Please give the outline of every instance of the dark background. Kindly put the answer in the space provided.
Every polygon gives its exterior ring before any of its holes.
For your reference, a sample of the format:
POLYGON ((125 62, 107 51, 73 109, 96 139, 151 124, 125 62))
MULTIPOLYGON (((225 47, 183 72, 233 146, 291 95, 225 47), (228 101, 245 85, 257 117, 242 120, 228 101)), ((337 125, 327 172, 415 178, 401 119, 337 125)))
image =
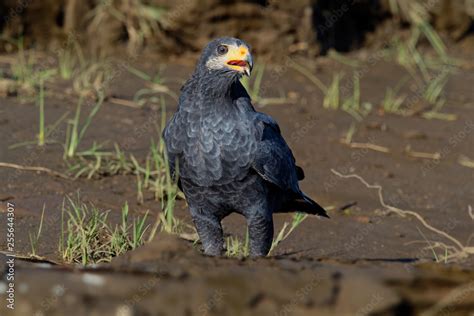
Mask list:
MULTIPOLYGON (((115 51, 117 45, 126 44, 128 54, 144 47, 151 48, 156 52, 173 55, 199 51, 211 38, 227 35, 240 37, 252 43, 256 52, 275 58, 284 54, 298 53, 313 56, 324 54, 331 48, 344 52, 359 48, 363 45, 377 45, 378 40, 401 29, 405 29, 414 23, 412 3, 421 4, 422 18, 433 25, 437 31, 456 42, 464 38, 472 31, 472 1, 454 1, 446 0, 424 1, 388 0, 299 0, 295 1, 231 0, 182 0, 178 1, 160 0, 106 0, 102 1, 56 0, 4 0, 0 5, 1 16, 0 27, 4 38, 16 38, 23 36, 27 44, 42 49, 56 50, 66 38, 73 36, 92 54, 107 54, 115 51)), ((0 49, 9 51, 11 45, 4 42, 0 49)))

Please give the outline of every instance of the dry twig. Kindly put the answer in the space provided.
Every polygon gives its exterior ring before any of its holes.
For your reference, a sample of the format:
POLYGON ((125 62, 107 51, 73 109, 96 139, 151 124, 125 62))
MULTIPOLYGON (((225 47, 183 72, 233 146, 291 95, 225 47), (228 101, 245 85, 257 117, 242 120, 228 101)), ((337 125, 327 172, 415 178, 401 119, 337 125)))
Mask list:
POLYGON ((474 168, 474 160, 467 157, 468 156, 461 155, 458 161, 462 166, 470 168, 474 168))
POLYGON ((111 98, 108 99, 108 101, 115 104, 120 105, 126 106, 132 108, 141 108, 141 106, 136 103, 136 102, 124 99, 111 97, 111 98))
POLYGON ((36 166, 24 166, 11 163, 0 162, 0 167, 12 168, 15 169, 27 171, 31 171, 42 172, 58 177, 65 179, 69 179, 71 178, 62 173, 52 170, 48 168, 36 166))
POLYGON ((420 152, 411 150, 411 147, 409 146, 408 145, 405 149, 405 153, 409 156, 416 158, 426 159, 439 160, 441 159, 441 155, 439 152, 431 153, 420 152))
MULTIPOLYGON (((455 246, 449 246, 440 242, 435 242, 434 247, 442 248, 451 250, 451 254, 447 255, 445 259, 460 259, 468 257, 470 255, 474 255, 474 246, 465 246, 457 239, 447 233, 432 226, 419 214, 413 211, 400 209, 396 207, 386 204, 386 203, 383 197, 383 188, 379 185, 374 185, 370 184, 360 176, 356 174, 352 174, 344 175, 333 169, 331 170, 334 174, 344 179, 353 178, 357 179, 361 182, 368 188, 377 190, 380 204, 390 212, 392 212, 402 217, 409 216, 413 216, 427 229, 443 237, 452 242, 455 246)), ((469 206, 469 214, 471 215, 472 211, 471 206, 469 206)))
POLYGON ((368 143, 350 142, 342 141, 340 142, 352 148, 359 149, 367 149, 371 150, 385 153, 389 153, 390 151, 390 149, 384 146, 377 145, 372 143, 368 143))

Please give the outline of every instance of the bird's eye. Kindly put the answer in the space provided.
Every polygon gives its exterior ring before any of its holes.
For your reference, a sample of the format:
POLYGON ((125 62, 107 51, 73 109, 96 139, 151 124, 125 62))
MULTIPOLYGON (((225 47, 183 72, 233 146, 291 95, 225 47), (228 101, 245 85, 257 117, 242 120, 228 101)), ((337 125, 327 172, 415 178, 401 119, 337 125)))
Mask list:
POLYGON ((217 51, 219 55, 223 55, 227 53, 228 51, 228 47, 224 45, 220 45, 217 47, 217 51))

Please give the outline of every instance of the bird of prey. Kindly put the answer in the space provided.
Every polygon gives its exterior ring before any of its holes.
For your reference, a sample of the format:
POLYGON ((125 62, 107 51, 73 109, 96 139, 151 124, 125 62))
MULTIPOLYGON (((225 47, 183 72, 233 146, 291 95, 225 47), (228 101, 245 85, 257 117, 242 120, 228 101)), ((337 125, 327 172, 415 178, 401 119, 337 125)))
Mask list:
POLYGON ((224 241, 221 220, 232 212, 242 214, 247 220, 249 239, 249 252, 252 257, 264 256, 268 254, 273 240, 273 213, 298 211, 328 217, 325 210, 301 191, 297 182, 304 178, 303 170, 295 164, 295 158, 280 132, 278 124, 272 117, 256 111, 252 105, 249 95, 239 80, 243 75, 250 76, 253 64, 249 46, 240 39, 225 37, 211 41, 205 48, 198 62, 194 72, 181 89, 178 108, 163 132, 171 173, 176 179, 186 198, 193 221, 202 244, 205 254, 215 256, 223 255, 224 241))

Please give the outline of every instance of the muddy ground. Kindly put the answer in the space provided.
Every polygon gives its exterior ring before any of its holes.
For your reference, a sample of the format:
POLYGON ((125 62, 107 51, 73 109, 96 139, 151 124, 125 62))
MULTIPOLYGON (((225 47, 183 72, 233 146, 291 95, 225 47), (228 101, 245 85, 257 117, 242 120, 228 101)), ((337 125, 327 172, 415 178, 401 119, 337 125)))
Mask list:
MULTIPOLYGON (((437 262, 426 240, 453 243, 427 230, 415 217, 399 217, 382 206, 375 191, 368 189, 356 179, 341 179, 332 173, 331 169, 347 174, 356 172, 370 183, 383 185, 385 202, 398 208, 416 211, 430 223, 468 245, 474 231, 474 220, 468 212, 468 205, 474 205, 474 170, 458 163, 460 155, 474 159, 474 73, 469 65, 458 69, 446 86, 447 105, 441 111, 455 115, 455 121, 422 118, 418 113, 407 117, 384 113, 378 110, 386 88, 397 84, 406 74, 404 69, 391 62, 380 60, 368 67, 367 62, 374 52, 363 50, 347 56, 359 61, 364 72, 361 82, 361 98, 377 107, 359 123, 345 112, 323 109, 321 92, 299 72, 278 64, 267 68, 262 91, 263 96, 290 95, 292 102, 258 108, 276 118, 298 162, 305 170, 306 178, 301 184, 306 193, 329 209, 330 219, 309 218, 284 241, 269 258, 251 260, 207 258, 201 255, 197 245, 161 233, 154 241, 105 264, 89 268, 20 259, 15 260, 15 311, 6 308, 4 288, 9 266, 2 265, 0 315, 379 315, 471 315, 474 311, 474 260, 473 256, 454 262, 437 262), (353 148, 340 142, 353 122, 357 128, 352 141, 358 143, 370 143, 389 148, 389 153, 368 149, 353 148), (440 159, 413 157, 405 152, 408 145, 412 151, 424 153, 441 153, 440 159)), ((162 210, 150 192, 145 194, 144 204, 137 204, 135 175, 104 176, 94 179, 68 180, 42 173, 0 168, 1 236, 6 236, 7 203, 15 204, 16 254, 26 256, 31 252, 28 232, 38 229, 42 208, 45 204, 45 225, 39 244, 38 254, 50 261, 60 262, 57 251, 60 228, 60 208, 65 195, 80 194, 81 200, 112 211, 112 219, 117 218, 121 206, 127 201, 134 213, 143 215, 149 209, 153 218, 162 210)), ((112 98, 130 101, 146 83, 125 71, 118 71, 111 83, 107 100, 88 130, 82 143, 83 149, 95 142, 108 141, 107 149, 117 143, 143 161, 149 150, 150 140, 159 138, 154 124, 160 120, 160 108, 149 106, 133 108, 112 102, 112 98)), ((54 135, 56 142, 42 147, 33 145, 10 149, 11 145, 34 139, 37 132, 38 109, 32 100, 11 96, 0 99, 0 161, 32 166, 41 166, 63 172, 67 171, 62 155, 66 124, 61 124, 54 135)), ((78 99, 70 90, 71 83, 58 80, 46 86, 46 122, 51 124, 67 111, 73 113, 78 99)), ((192 70, 193 58, 165 62, 153 56, 141 56, 133 65, 150 73, 156 72, 160 64, 165 64, 164 77, 169 79, 169 87, 176 92, 192 70)), ((345 71, 350 79, 353 68, 343 65, 328 57, 321 57, 316 62, 305 60, 306 67, 328 84, 336 71, 345 71)), ((244 218, 233 215, 224 220, 224 230, 228 233, 244 236, 244 218)), ((178 217, 190 223, 184 201, 178 201, 176 212, 178 217)), ((277 231, 292 215, 275 215, 275 227, 277 231)), ((452 53, 467 60, 473 54, 458 47, 452 53)), ((169 117, 177 104, 167 97, 169 117)), ((6 239, 1 237, 0 250, 7 250, 6 239)), ((8 261, 4 254, 1 263, 8 261)))

